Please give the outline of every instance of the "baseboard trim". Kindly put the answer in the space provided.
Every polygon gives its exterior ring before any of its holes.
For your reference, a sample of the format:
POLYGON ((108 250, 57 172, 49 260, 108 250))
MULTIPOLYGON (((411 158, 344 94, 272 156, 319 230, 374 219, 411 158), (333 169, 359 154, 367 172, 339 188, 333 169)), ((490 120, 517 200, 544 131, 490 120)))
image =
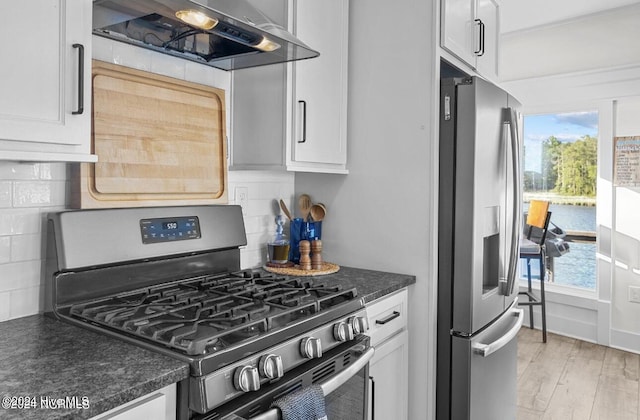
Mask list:
POLYGON ((633 333, 626 331, 611 329, 611 340, 610 347, 616 348, 622 350, 635 353, 640 354, 640 334, 633 333))
MULTIPOLYGON (((597 343, 597 327, 595 323, 584 322, 580 320, 557 316, 549 312, 547 307, 547 331, 553 333, 594 343, 597 343)), ((542 324, 540 308, 538 307, 534 309, 534 329, 541 330, 542 324)), ((527 308, 524 308, 525 312, 525 317, 522 328, 529 328, 529 312, 527 308)))

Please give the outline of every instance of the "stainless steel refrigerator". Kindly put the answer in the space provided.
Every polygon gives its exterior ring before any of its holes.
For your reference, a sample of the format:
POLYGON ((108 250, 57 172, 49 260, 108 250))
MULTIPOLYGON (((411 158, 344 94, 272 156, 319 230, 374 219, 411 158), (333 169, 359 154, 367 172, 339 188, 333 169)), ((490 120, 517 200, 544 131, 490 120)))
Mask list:
POLYGON ((441 79, 440 124, 438 306, 437 388, 437 419, 512 420, 516 419, 517 346, 516 337, 523 320, 523 311, 517 308, 517 289, 516 275, 521 218, 521 123, 520 104, 506 92, 485 80, 475 77, 441 79))

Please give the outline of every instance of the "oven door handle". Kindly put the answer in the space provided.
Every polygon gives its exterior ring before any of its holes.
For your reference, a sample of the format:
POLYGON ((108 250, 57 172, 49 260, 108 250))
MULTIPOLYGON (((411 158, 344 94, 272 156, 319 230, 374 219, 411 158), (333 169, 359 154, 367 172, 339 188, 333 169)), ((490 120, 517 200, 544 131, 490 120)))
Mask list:
POLYGON ((371 346, 350 366, 330 379, 320 384, 321 387, 325 396, 327 396, 345 383, 361 370, 361 369, 367 365, 372 358, 375 352, 375 348, 371 346))
MULTIPOLYGON (((355 362, 345 369, 328 380, 320 384, 320 386, 325 396, 327 396, 345 383, 360 371, 364 367, 369 363, 375 352, 375 347, 369 347, 355 362)), ((280 420, 279 410, 274 408, 267 411, 257 416, 249 418, 249 420, 280 420)))

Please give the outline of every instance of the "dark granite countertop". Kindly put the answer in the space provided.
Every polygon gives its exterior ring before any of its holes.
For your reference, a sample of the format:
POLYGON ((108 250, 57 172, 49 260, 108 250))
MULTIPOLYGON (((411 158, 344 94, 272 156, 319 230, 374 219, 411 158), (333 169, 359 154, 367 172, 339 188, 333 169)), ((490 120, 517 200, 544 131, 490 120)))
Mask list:
POLYGON ((85 419, 96 415, 183 379, 189 375, 188 364, 85 329, 40 315, 35 315, 0 323, 0 394, 3 398, 3 406, 0 410, 0 419, 85 419), (41 398, 52 398, 81 397, 86 397, 89 407, 72 410, 39 408, 18 409, 4 408, 4 397, 30 397, 40 408, 41 398))
POLYGON ((339 271, 333 274, 318 276, 311 276, 310 279, 330 285, 341 285, 345 288, 356 288, 359 296, 364 297, 366 303, 369 303, 379 298, 394 292, 415 283, 417 279, 413 275, 384 272, 341 266, 339 271))
POLYGON ((400 274, 346 267, 341 267, 337 273, 318 277, 329 284, 340 284, 346 287, 356 287, 359 296, 364 297, 366 303, 369 303, 379 298, 394 292, 415 283, 416 279, 413 275, 400 274))
MULTIPOLYGON (((134 399, 186 378, 190 372, 186 363, 159 354, 89 330, 40 315, 35 315, 0 323, 0 396, 35 398, 38 408, 41 398, 87 397, 90 408, 70 410, 30 408, 22 409, 0 408, 0 419, 85 419, 109 410, 134 399)), ((310 278, 329 285, 340 284, 344 288, 357 288, 358 295, 364 298, 366 303, 415 283, 415 276, 382 272, 341 266, 340 271, 334 274, 310 278)))

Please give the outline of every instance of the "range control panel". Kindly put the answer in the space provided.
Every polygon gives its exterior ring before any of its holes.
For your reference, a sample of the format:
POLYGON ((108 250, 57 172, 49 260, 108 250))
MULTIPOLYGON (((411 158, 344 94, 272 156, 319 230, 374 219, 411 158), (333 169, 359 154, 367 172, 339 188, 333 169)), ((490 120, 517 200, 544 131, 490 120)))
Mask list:
POLYGON ((140 222, 141 235, 143 244, 149 244, 163 242, 169 242, 179 240, 196 239, 201 237, 201 233, 198 216, 188 216, 186 217, 158 218, 150 219, 141 219, 140 222))

